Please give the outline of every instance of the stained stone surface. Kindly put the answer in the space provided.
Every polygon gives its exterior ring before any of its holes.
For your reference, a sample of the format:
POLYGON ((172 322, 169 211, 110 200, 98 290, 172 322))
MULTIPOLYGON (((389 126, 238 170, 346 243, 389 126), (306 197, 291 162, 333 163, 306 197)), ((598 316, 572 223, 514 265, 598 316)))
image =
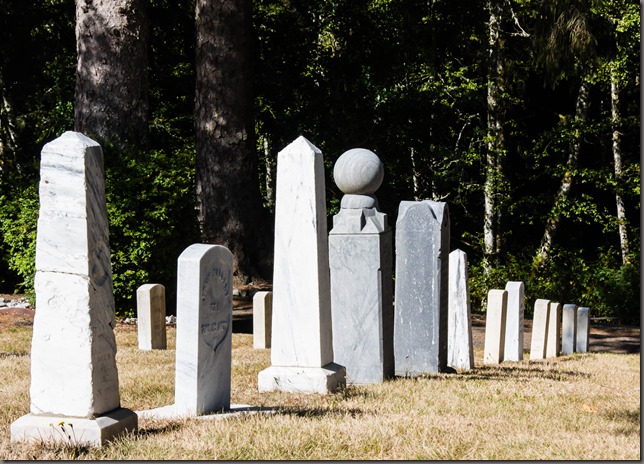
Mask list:
POLYGON ((473 369, 474 363, 471 318, 470 298, 467 263, 467 254, 458 248, 449 254, 449 271, 448 334, 448 359, 447 364, 453 368, 466 370, 473 369))
POLYGON ((534 304, 533 325, 532 330, 531 345, 530 360, 536 360, 545 359, 546 355, 546 349, 548 332, 550 300, 542 299, 537 299, 534 304))
POLYGON ((167 349, 166 330, 166 311, 165 288, 162 284, 144 284, 137 289, 137 315, 138 337, 138 346, 140 350, 167 349))
POLYGON ((493 289, 488 292, 486 319, 486 324, 484 350, 484 364, 499 364, 504 358, 504 354, 506 326, 506 319, 508 292, 504 290, 493 289))
POLYGON ((412 376, 444 370, 447 365, 448 297, 450 225, 448 204, 426 200, 421 202, 404 201, 400 203, 399 212, 396 228, 396 266, 394 343, 395 371, 397 375, 412 376))
POLYGON ((79 133, 65 132, 62 136, 43 147, 41 160, 40 207, 37 231, 35 289, 38 307, 34 320, 31 356, 30 414, 19 419, 12 425, 12 440, 17 441, 44 434, 41 423, 44 417, 86 424, 88 436, 98 429, 97 438, 88 444, 99 446, 112 434, 104 429, 118 432, 136 429, 137 421, 134 412, 120 408, 118 375, 115 357, 117 348, 114 334, 115 318, 102 152, 99 144, 79 133), (120 411, 106 423, 98 418, 120 411))
POLYGON ((520 361, 523 359, 524 319, 524 307, 525 303, 524 292, 524 282, 507 282, 505 290, 508 292, 508 298, 506 316, 506 320, 505 343, 503 360, 508 361, 520 361))
POLYGON ((584 353, 588 352, 589 339, 590 319, 590 308, 586 307, 579 307, 577 310, 577 325, 576 344, 575 348, 577 353, 584 353))
POLYGON ((546 347, 546 358, 558 357, 561 350, 561 326, 562 304, 551 301, 549 311, 549 317, 546 347))
POLYGON ((257 292, 253 298, 253 337, 254 349, 265 349, 270 348, 271 344, 272 310, 272 293, 265 291, 263 292, 257 292))
POLYGON ((327 225, 323 157, 320 150, 303 137, 299 137, 278 154, 276 185, 275 231, 271 357, 272 366, 258 374, 259 391, 288 389, 289 384, 311 385, 310 392, 322 392, 329 386, 344 385, 344 369, 333 364, 333 357, 327 225))
POLYGON ((230 409, 232 337, 232 277, 233 255, 227 248, 219 245, 193 244, 180 255, 178 261, 176 350, 175 399, 176 410, 194 415, 200 415, 230 409))
POLYGON ((384 176, 384 167, 380 159, 376 154, 369 150, 361 148, 357 148, 346 151, 339 157, 334 166, 334 180, 339 189, 346 195, 371 195, 375 193, 382 183, 384 176))
POLYGON ((564 355, 570 355, 575 352, 576 332, 576 322, 577 306, 574 304, 564 304, 562 312, 562 331, 561 354, 564 355))

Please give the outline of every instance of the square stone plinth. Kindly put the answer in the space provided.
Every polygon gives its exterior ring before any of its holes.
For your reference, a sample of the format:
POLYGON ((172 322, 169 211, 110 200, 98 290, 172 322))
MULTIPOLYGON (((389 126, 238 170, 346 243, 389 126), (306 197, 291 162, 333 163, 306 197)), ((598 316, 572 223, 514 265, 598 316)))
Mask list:
POLYGON ((277 390, 296 393, 314 393, 325 394, 334 392, 346 385, 346 371, 344 367, 334 363, 330 363, 322 367, 290 367, 272 366, 262 371, 258 375, 258 388, 260 392, 265 392, 277 390))
POLYGON ((124 408, 119 408, 92 419, 75 417, 51 416, 28 414, 16 420, 11 426, 11 442, 19 442, 32 440, 38 442, 52 442, 73 445, 71 446, 81 445, 99 447, 112 440, 119 435, 138 430, 138 417, 135 412, 124 408))

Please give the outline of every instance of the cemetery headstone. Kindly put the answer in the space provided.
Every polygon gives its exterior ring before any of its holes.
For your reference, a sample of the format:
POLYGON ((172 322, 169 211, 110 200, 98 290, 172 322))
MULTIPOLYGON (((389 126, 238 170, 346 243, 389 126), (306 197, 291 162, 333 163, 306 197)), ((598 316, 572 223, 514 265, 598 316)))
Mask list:
POLYGON ((31 358, 30 414, 21 417, 11 425, 11 441, 40 440, 66 443, 68 439, 60 427, 72 427, 78 445, 100 446, 120 434, 137 428, 138 422, 135 412, 120 407, 119 384, 116 362, 115 317, 102 151, 98 144, 80 133, 67 132, 44 146, 41 159, 40 206, 37 229, 35 290, 38 306, 34 319, 31 358))
POLYGON ((166 349, 167 345, 166 334, 166 314, 165 287, 160 284, 144 284, 137 289, 137 315, 138 337, 138 346, 140 350, 166 349))
POLYGON ((272 312, 272 293, 265 291, 255 293, 253 300, 253 333, 254 349, 265 349, 270 348, 271 344, 272 312))
POLYGON ((575 352, 576 330, 577 323, 576 325, 577 306, 574 304, 563 304, 562 321, 562 332, 561 355, 570 355, 575 352))
POLYGON ((546 355, 546 349, 548 332, 549 316, 550 300, 542 299, 536 299, 534 306, 531 343, 530 360, 538 360, 545 359, 546 355))
POLYGON ((589 346, 590 313, 590 309, 587 307, 579 307, 577 310, 577 325, 576 344, 575 348, 577 353, 584 353, 588 352, 589 346))
POLYGON ((395 294, 394 350, 396 375, 415 376, 422 374, 443 371, 447 365, 447 353, 449 270, 450 223, 447 203, 426 200, 417 202, 401 201, 396 226, 396 271, 395 294))
POLYGON ((552 302, 550 304, 549 313, 548 332, 546 344, 546 358, 558 357, 561 349, 561 318, 562 308, 560 303, 552 302))
POLYGON ((505 332, 508 292, 505 290, 497 290, 493 289, 488 292, 484 351, 484 364, 499 364, 504 358, 505 332))
POLYGON ((333 392, 345 384, 345 368, 334 363, 331 317, 329 266, 323 157, 320 150, 303 137, 299 137, 278 154, 276 186, 272 337, 271 344, 271 366, 258 374, 259 392, 277 390, 296 392, 323 393, 333 392))
POLYGON ((228 410, 230 406, 232 339, 232 277, 233 255, 227 248, 221 245, 193 244, 183 251, 178 260, 175 390, 175 408, 179 414, 199 415, 228 410))
POLYGON ((449 272, 448 331, 448 359, 447 364, 453 368, 467 370, 474 368, 470 299, 467 262, 467 254, 458 248, 449 254, 449 272))
POLYGON ((339 157, 334 168, 334 180, 344 195, 339 213, 333 218, 333 227, 329 235, 329 248, 334 360, 346 368, 347 384, 366 384, 377 383, 394 376, 393 330, 392 233, 387 221, 387 215, 379 211, 374 194, 383 180, 384 169, 378 156, 369 150, 357 148, 347 151, 339 157))
POLYGON ((503 360, 508 361, 519 361, 523 360, 523 353, 524 345, 523 341, 524 335, 524 282, 510 282, 506 283, 506 290, 508 294, 506 317, 505 344, 503 360))

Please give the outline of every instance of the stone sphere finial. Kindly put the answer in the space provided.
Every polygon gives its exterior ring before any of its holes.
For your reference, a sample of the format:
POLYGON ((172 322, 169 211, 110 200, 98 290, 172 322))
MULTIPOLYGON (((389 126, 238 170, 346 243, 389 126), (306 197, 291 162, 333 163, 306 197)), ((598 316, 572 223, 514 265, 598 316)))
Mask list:
POLYGON ((376 154, 366 149, 360 148, 356 148, 347 151, 340 156, 336 162, 334 168, 334 179, 336 184, 341 191, 348 195, 373 195, 382 183, 384 176, 384 168, 382 162, 376 154))

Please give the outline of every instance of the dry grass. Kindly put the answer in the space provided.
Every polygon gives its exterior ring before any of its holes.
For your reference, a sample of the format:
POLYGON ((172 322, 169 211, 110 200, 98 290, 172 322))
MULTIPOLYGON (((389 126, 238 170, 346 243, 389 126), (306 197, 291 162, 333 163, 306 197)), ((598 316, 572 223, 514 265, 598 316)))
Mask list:
MULTIPOLYGON (((257 372, 270 365, 270 351, 252 349, 252 335, 233 334, 232 402, 275 408, 277 413, 227 418, 223 420, 140 420, 138 432, 100 449, 94 449, 9 443, 9 425, 29 410, 29 349, 31 329, 21 327, 11 331, 0 331, 0 400, 3 406, 0 415, 0 459, 226 459, 316 459, 496 459, 577 459, 640 459, 640 355, 597 353, 558 358, 544 362, 505 363, 494 367, 484 366, 464 373, 431 375, 413 379, 398 378, 378 385, 348 388, 338 394, 323 396, 275 392, 261 395, 257 391, 257 372)), ((121 325, 117 329, 119 371, 122 405, 136 411, 174 403, 174 328, 168 331, 169 351, 140 352, 137 348, 136 329, 121 325)), ((477 365, 481 365, 483 352, 475 351, 477 365)))

